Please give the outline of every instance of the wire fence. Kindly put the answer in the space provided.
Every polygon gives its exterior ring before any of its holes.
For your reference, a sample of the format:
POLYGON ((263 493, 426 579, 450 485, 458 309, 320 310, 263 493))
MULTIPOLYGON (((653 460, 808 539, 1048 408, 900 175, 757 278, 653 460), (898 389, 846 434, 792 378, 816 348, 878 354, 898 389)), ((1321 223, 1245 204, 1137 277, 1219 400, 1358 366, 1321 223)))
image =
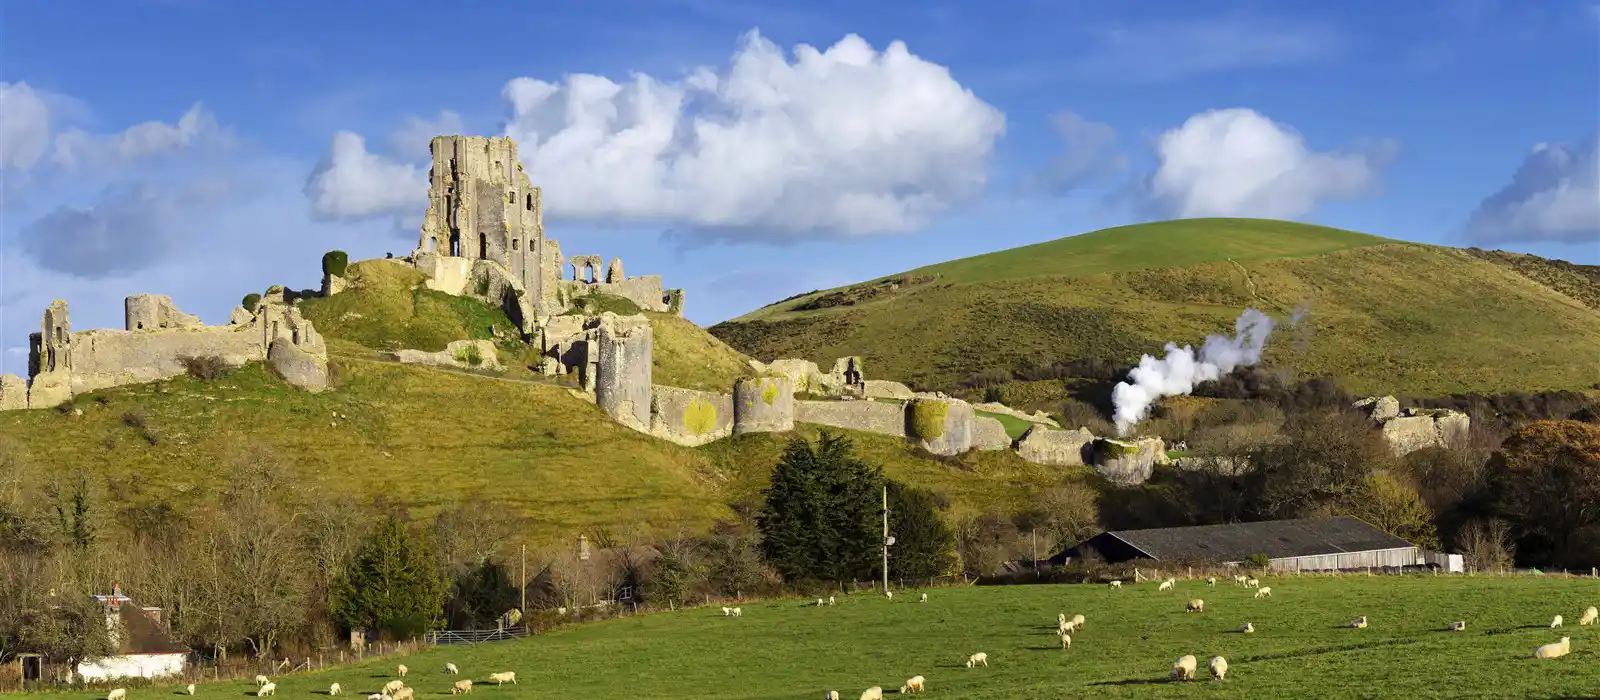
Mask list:
POLYGON ((505 641, 523 638, 529 634, 525 627, 513 627, 500 629, 482 630, 444 630, 427 632, 424 636, 424 642, 431 645, 470 645, 489 642, 505 641))

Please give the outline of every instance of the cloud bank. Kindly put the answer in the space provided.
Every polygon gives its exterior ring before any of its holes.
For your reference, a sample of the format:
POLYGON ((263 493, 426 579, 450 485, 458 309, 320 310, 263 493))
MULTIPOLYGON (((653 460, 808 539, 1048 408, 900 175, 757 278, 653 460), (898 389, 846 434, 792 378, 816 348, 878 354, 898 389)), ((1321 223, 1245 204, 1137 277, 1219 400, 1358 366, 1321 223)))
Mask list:
POLYGON ((1600 133, 1580 143, 1540 143, 1528 155, 1506 186, 1483 201, 1469 217, 1466 227, 1467 238, 1479 243, 1495 243, 1515 241, 1549 241, 1569 243, 1600 241, 1600 133))

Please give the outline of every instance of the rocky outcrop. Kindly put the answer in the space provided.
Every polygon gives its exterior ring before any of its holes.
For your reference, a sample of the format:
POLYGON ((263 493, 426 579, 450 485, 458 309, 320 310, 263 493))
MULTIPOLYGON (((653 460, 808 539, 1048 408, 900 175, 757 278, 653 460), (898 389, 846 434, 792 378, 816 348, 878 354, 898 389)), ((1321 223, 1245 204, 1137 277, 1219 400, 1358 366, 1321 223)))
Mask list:
POLYGON ((1165 446, 1161 439, 1152 437, 1129 441, 1100 438, 1092 442, 1093 467, 1100 476, 1117 485, 1128 486, 1141 484, 1148 480, 1157 464, 1166 463, 1165 446))
POLYGON ((493 343, 487 340, 458 340, 448 344, 443 351, 431 352, 409 349, 403 349, 392 353, 394 359, 401 363, 469 369, 499 371, 503 369, 493 343))
POLYGON ((997 419, 991 417, 974 415, 972 426, 971 449, 983 451, 994 451, 1007 449, 1011 446, 1012 441, 1003 424, 997 419))
POLYGON ((1018 453, 1021 458, 1029 462, 1053 466, 1082 466, 1088 463, 1091 457, 1088 448, 1096 438, 1085 428, 1074 430, 1055 430, 1036 425, 1026 432, 1018 444, 1018 453))
POLYGON ((328 388, 328 369, 326 357, 314 355, 295 345, 287 338, 280 337, 270 344, 267 360, 273 371, 287 383, 298 388, 313 392, 319 392, 328 388))
POLYGON ((733 431, 735 435, 758 432, 786 432, 793 429, 796 411, 793 386, 789 378, 784 376, 765 376, 737 379, 734 389, 734 424, 733 431))
POLYGON ((1404 455, 1415 451, 1432 447, 1448 447, 1464 444, 1470 433, 1470 418, 1464 413, 1447 409, 1403 409, 1393 396, 1363 398, 1355 403, 1353 407, 1366 411, 1368 415, 1379 427, 1384 438, 1396 455, 1404 455))

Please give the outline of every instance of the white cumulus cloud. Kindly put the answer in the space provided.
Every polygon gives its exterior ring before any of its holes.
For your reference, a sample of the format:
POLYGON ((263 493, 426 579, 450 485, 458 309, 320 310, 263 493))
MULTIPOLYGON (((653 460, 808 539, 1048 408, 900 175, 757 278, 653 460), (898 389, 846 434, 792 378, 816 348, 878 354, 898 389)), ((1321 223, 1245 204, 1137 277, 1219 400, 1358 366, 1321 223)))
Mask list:
POLYGON ((327 220, 357 220, 377 216, 403 213, 426 206, 427 176, 421 168, 392 160, 368 152, 364 138, 358 134, 342 131, 335 134, 329 151, 310 176, 304 190, 311 203, 312 212, 317 218, 327 220))
MULTIPOLYGON (((780 241, 823 235, 868 235, 912 231, 954 204, 982 192, 994 143, 1004 130, 1004 115, 956 81, 945 67, 913 55, 902 41, 879 51, 853 33, 825 50, 800 44, 791 57, 754 31, 745 35, 726 68, 702 67, 675 81, 639 74, 622 83, 599 75, 573 74, 556 83, 526 77, 509 80, 501 94, 511 109, 504 132, 518 141, 521 159, 533 182, 544 187, 549 215, 567 219, 672 224, 689 229, 693 237, 780 241)), ((348 195, 342 188, 372 193, 369 179, 351 176, 308 189, 317 211, 374 216, 417 206, 411 199, 348 195), (365 206, 332 206, 352 199, 365 206)), ((365 176, 398 178, 400 172, 347 150, 365 176)))
POLYGON ((1201 112, 1160 136, 1155 149, 1160 164, 1147 183, 1147 195, 1165 214, 1182 218, 1239 216, 1292 219, 1306 215, 1323 201, 1355 199, 1370 192, 1394 148, 1392 142, 1380 143, 1364 152, 1311 151, 1299 133, 1250 109, 1236 108, 1201 112))
POLYGON ((1527 157, 1512 178, 1512 182, 1483 201, 1467 221, 1468 237, 1478 242, 1533 241, 1583 242, 1600 240, 1600 133, 1579 144, 1557 143, 1540 143, 1527 157))
POLYGON ((25 82, 11 83, 0 82, 0 169, 11 169, 24 172, 30 170, 43 155, 48 146, 51 132, 51 112, 45 98, 25 82))
POLYGON ((173 124, 152 120, 133 125, 118 134, 97 135, 78 129, 69 129, 56 136, 52 160, 58 166, 70 172, 117 167, 191 147, 208 140, 224 143, 231 139, 231 133, 219 125, 213 114, 200 103, 195 103, 173 124))
POLYGON ((391 147, 394 153, 410 156, 428 157, 429 145, 434 136, 460 134, 464 132, 464 123, 459 114, 453 111, 446 110, 441 112, 437 118, 430 120, 409 114, 391 136, 391 147))

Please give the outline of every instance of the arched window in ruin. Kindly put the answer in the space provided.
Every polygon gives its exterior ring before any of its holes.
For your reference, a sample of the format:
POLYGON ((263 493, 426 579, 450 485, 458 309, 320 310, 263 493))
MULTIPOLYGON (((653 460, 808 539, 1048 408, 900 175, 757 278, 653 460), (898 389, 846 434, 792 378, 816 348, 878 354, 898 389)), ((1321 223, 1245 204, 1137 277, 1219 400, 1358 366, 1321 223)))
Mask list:
POLYGON ((533 211, 533 198, 531 193, 526 194, 526 205, 525 207, 527 211, 533 211))
POLYGON ((449 255, 455 257, 461 256, 461 243, 459 231, 456 231, 451 233, 449 255))

